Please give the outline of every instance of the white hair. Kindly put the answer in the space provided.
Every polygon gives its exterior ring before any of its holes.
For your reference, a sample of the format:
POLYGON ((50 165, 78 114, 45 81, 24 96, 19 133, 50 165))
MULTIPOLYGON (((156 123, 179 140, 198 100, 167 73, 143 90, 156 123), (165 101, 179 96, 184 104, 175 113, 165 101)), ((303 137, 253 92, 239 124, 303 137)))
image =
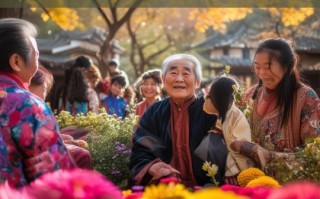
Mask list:
POLYGON ((200 61, 194 56, 189 54, 174 54, 169 56, 163 61, 162 66, 162 73, 164 77, 168 71, 169 64, 173 61, 180 60, 186 60, 192 62, 195 66, 195 71, 196 80, 197 80, 201 81, 202 77, 202 69, 200 61))

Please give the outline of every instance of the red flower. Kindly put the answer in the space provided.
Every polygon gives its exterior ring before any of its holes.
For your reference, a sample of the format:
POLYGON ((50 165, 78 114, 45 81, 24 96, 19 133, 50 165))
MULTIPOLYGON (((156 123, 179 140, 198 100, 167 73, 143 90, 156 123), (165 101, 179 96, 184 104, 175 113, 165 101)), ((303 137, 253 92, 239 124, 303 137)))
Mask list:
POLYGON ((272 189, 264 187, 241 187, 233 185, 223 185, 221 188, 221 190, 226 191, 232 191, 237 194, 239 195, 251 197, 249 198, 253 199, 267 199, 272 190, 272 189))

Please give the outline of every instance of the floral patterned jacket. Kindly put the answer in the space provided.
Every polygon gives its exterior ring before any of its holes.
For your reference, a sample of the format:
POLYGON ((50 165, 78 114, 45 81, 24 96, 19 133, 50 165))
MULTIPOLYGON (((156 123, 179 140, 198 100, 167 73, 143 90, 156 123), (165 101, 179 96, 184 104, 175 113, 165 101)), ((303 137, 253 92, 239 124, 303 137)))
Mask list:
POLYGON ((23 85, 22 81, 15 75, 5 75, 1 72, 0 77, 0 162, 0 181, 7 181, 10 186, 18 188, 24 186, 44 173, 60 169, 65 169, 75 167, 59 134, 58 126, 55 118, 49 107, 39 98, 27 91, 23 85), (48 153, 46 160, 39 160, 41 164, 37 165, 37 167, 33 167, 35 165, 28 165, 28 160, 41 155, 43 153, 48 153), (33 170, 29 170, 32 166, 33 170))
MULTIPOLYGON (((252 140, 268 150, 272 150, 278 152, 290 151, 294 152, 295 148, 303 146, 306 138, 310 138, 320 136, 320 102, 319 98, 313 89, 303 84, 296 92, 294 100, 293 111, 286 126, 280 127, 279 122, 282 116, 281 111, 277 108, 270 112, 262 116, 259 116, 256 110, 257 108, 257 104, 261 102, 264 90, 265 89, 260 89, 255 100, 253 100, 253 106, 251 114, 250 121, 252 132, 252 140)), ((251 98, 255 87, 251 87, 247 92, 247 99, 251 98)))

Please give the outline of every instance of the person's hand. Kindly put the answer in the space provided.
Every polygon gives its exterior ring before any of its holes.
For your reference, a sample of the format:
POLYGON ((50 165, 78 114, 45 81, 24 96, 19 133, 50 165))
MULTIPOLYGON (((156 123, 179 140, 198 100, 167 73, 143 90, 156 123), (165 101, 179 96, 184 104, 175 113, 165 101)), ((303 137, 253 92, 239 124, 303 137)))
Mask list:
POLYGON ((235 140, 235 142, 234 140, 231 144, 230 142, 230 148, 235 152, 240 153, 241 149, 241 144, 243 144, 242 141, 235 140))
POLYGON ((224 180, 225 184, 238 185, 237 178, 236 176, 225 176, 224 180))
POLYGON ((263 168, 265 167, 268 162, 270 162, 271 158, 271 151, 268 150, 255 143, 245 141, 241 141, 235 140, 230 144, 230 148, 236 152, 238 152, 252 159, 257 163, 263 168))
POLYGON ((38 154, 38 155, 25 160, 24 163, 25 163, 27 176, 30 178, 33 178, 36 174, 48 172, 54 170, 55 163, 54 159, 51 154, 47 151, 38 154))
POLYGON ((159 178, 166 177, 179 177, 177 176, 181 173, 179 171, 175 169, 171 166, 170 165, 163 162, 160 162, 156 163, 149 168, 148 173, 153 176, 153 177, 151 181, 161 179, 159 178))

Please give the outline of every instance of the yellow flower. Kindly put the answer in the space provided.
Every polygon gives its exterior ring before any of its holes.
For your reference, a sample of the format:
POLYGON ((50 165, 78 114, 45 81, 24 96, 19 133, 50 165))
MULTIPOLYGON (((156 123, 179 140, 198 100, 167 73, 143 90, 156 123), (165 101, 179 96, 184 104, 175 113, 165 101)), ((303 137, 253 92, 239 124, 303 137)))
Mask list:
POLYGON ((247 197, 242 196, 238 195, 233 192, 226 192, 221 190, 217 188, 208 188, 197 191, 193 194, 192 199, 200 199, 215 198, 220 199, 218 198, 229 199, 247 199, 247 197))
POLYGON ((125 197, 133 193, 132 192, 129 188, 128 190, 123 190, 122 192, 122 196, 125 197))
POLYGON ((211 167, 209 167, 207 171, 208 171, 207 177, 208 176, 213 178, 214 176, 215 178, 216 173, 217 175, 218 170, 218 166, 214 164, 212 164, 211 167))
POLYGON ((212 183, 214 183, 217 187, 219 183, 216 181, 215 176, 217 174, 218 170, 218 166, 214 164, 211 164, 211 162, 205 161, 205 162, 202 166, 202 170, 207 171, 207 174, 206 175, 211 178, 212 183))
POLYGON ((238 176, 237 177, 238 184, 242 187, 244 187, 252 180, 257 178, 261 176, 265 176, 265 173, 259 169, 255 168, 249 168, 240 172, 238 176))
POLYGON ((190 197, 191 197, 191 192, 190 192, 181 184, 176 184, 172 183, 166 184, 161 183, 158 185, 153 185, 146 187, 143 195, 142 199, 175 199, 173 198, 180 199, 186 199, 190 197))
POLYGON ((202 170, 207 171, 208 171, 209 167, 210 169, 211 162, 205 161, 205 162, 202 166, 202 170))
POLYGON ((246 187, 254 187, 258 186, 272 188, 276 188, 280 187, 279 183, 277 182, 279 181, 277 181, 271 177, 267 176, 261 176, 257 178, 252 180, 248 183, 246 187))
POLYGON ((314 142, 315 140, 315 143, 320 144, 320 137, 316 137, 318 138, 315 138, 314 142))

